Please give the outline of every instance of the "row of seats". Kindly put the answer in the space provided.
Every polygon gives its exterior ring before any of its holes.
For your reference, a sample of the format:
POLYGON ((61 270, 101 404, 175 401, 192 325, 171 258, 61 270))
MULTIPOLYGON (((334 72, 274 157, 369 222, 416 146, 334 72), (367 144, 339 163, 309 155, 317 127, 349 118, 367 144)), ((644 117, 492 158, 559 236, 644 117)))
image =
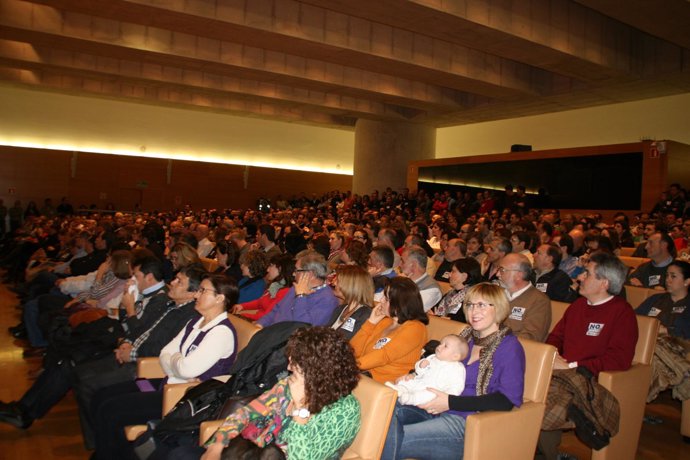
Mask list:
MULTIPOLYGON (((521 339, 527 357, 523 406, 508 412, 486 412, 468 417, 466 428, 465 458, 488 460, 505 458, 505 452, 511 452, 511 457, 528 459, 533 457, 537 442, 556 353, 556 349, 549 345, 521 339)), ((599 451, 593 451, 592 459, 634 459, 638 443, 647 392, 651 375, 651 362, 659 322, 655 318, 637 317, 640 333, 631 370, 621 372, 602 372, 598 381, 615 394, 621 404, 621 424, 619 434, 613 437, 610 445, 599 451)), ((397 397, 395 391, 364 376, 354 392, 362 407, 362 425, 358 436, 342 458, 348 459, 376 459, 380 457, 387 429, 397 397)), ((431 315, 427 328, 428 338, 438 340, 449 334, 457 334, 468 325, 431 315)), ((239 350, 244 348, 258 328, 246 320, 229 315, 238 335, 239 350)), ((180 384, 165 386, 163 413, 167 413, 193 384, 180 384)), ((139 360, 138 375, 143 378, 160 378, 163 374, 156 358, 144 358, 139 360)), ((200 443, 209 438, 223 421, 214 421, 202 423, 200 443)), ((562 316, 568 304, 552 301, 553 326, 562 316)), ((145 430, 145 426, 127 427, 127 437, 132 440, 145 430)))
MULTIPOLYGON (((516 458, 529 458, 533 455, 545 406, 546 397, 556 351, 554 347, 527 340, 521 340, 527 356, 526 376, 524 397, 525 403, 522 407, 511 412, 488 412, 470 417, 466 429, 465 457, 469 459, 504 459, 506 442, 511 445, 511 454, 516 458), (515 427, 505 431, 496 430, 497 426, 510 426, 515 427)), ((359 434, 344 455, 343 459, 378 459, 382 451, 387 430, 397 398, 396 391, 363 376, 353 393, 360 402, 362 413, 362 424, 359 434)), ((468 325, 436 317, 430 317, 428 332, 429 339, 439 339, 449 334, 457 334, 468 325)), ((244 348, 258 328, 246 320, 230 315, 230 319, 238 334, 238 349, 244 348)), ((165 385, 163 413, 167 413, 193 384, 165 385)), ((138 376, 142 378, 160 378, 164 376, 156 358, 141 358, 138 363, 138 376)), ((201 424, 200 442, 207 440, 223 421, 212 421, 201 424)), ((126 427, 127 438, 133 440, 147 428, 143 426, 126 427)))

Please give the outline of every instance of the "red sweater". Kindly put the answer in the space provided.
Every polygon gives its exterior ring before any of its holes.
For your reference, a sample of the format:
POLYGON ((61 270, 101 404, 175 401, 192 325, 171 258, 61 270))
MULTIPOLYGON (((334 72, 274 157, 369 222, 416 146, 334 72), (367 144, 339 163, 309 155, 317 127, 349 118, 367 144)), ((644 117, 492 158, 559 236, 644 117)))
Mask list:
POLYGON ((569 362, 577 361, 579 366, 584 366, 596 375, 603 371, 628 370, 631 365, 638 336, 637 320, 633 309, 627 302, 616 295, 610 300, 602 305, 590 306, 582 296, 570 305, 545 342, 554 345, 562 356, 569 362))
POLYGON ((247 313, 241 310, 238 314, 250 320, 255 321, 259 319, 271 311, 280 300, 286 295, 289 290, 289 287, 283 287, 277 292, 275 297, 271 298, 268 290, 265 290, 262 296, 255 300, 241 304, 243 309, 250 311, 257 310, 256 313, 247 313))

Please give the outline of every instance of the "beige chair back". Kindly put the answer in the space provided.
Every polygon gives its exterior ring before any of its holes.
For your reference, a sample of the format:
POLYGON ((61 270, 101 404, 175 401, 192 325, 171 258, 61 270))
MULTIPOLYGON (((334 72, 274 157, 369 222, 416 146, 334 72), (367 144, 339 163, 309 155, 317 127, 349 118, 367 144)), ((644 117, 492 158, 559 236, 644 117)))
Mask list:
POLYGON ((438 282, 441 292, 444 295, 452 289, 452 286, 447 282, 438 282))
POLYGON ((565 312, 570 304, 563 302, 555 301, 551 300, 551 323, 549 331, 552 331, 557 323, 561 320, 565 312))
POLYGON ((341 458, 346 460, 359 459, 379 459, 383 449, 384 443, 397 398, 397 392, 381 384, 366 376, 362 376, 359 383, 353 393, 360 403, 361 411, 361 426, 358 434, 352 444, 345 452, 341 458))
POLYGON ((429 323, 426 327, 428 340, 440 340, 444 337, 451 334, 459 334, 464 328, 469 327, 467 324, 456 321, 454 321, 444 317, 440 317, 432 315, 428 315, 429 319, 429 323))
POLYGON ((655 348, 659 322, 655 318, 637 315, 637 321, 639 333, 631 368, 625 371, 601 372, 597 381, 614 394, 620 405, 620 422, 618 435, 612 437, 609 445, 598 451, 592 451, 592 460, 613 460, 635 458, 645 409, 647 396, 651 379, 651 362, 655 348))
POLYGON ((649 261, 650 259, 647 258, 633 257, 620 256, 619 259, 628 267, 633 270, 637 268, 640 265, 649 261))
POLYGON ((638 338, 633 359, 633 363, 638 363, 650 365, 653 357, 656 344, 656 339, 659 326, 659 321, 652 317, 637 315, 638 331, 638 338))
POLYGON ((254 334, 260 330, 258 326, 251 322, 245 319, 232 314, 228 314, 229 319, 235 329, 237 334, 238 346, 238 353, 245 348, 254 334))
POLYGON ((642 302, 652 294, 649 289, 642 287, 638 287, 636 286, 624 285, 627 303, 628 302, 633 308, 637 308, 642 302))
POLYGON ((558 351, 553 346, 527 339, 519 338, 525 352, 526 359, 525 378, 523 400, 536 402, 545 403, 550 383, 555 357, 558 351))
POLYGON ((620 249, 620 256, 627 257, 632 257, 634 252, 636 248, 623 247, 621 248, 620 249))
POLYGON ((214 259, 203 257, 201 258, 200 258, 202 266, 203 266, 205 270, 211 273, 215 272, 218 266, 218 262, 214 259))
POLYGON ((545 402, 551 377, 556 350, 553 346, 525 339, 520 339, 526 358, 525 381, 522 406, 506 412, 498 411, 487 411, 471 415, 467 419, 465 435, 464 456, 465 460, 502 460, 506 458, 525 459, 533 458, 545 408, 545 402))

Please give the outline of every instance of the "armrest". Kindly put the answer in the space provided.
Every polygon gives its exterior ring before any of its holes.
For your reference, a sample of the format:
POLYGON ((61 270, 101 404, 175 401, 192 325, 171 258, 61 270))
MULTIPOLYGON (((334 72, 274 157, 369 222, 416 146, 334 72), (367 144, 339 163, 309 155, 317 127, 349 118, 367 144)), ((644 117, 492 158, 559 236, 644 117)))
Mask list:
POLYGON ((489 411, 471 415, 467 418, 465 433, 464 454, 464 460, 481 460, 504 459, 509 451, 511 458, 532 458, 535 451, 545 409, 545 404, 527 401, 520 407, 508 412, 489 411))
POLYGON ((164 415, 168 413, 180 400, 188 389, 193 387, 197 385, 197 383, 183 383, 179 384, 165 384, 163 391, 163 399, 162 414, 164 415))
POLYGON ((157 379, 167 377, 160 365, 159 358, 155 357, 145 357, 137 359, 137 377, 140 378, 157 379))
POLYGON ((610 391, 618 399, 620 406, 620 417, 619 432, 611 438, 610 444, 601 450, 592 452, 592 460, 608 459, 635 458, 642 424, 651 377, 651 366, 635 362, 630 369, 626 371, 601 372, 598 379, 599 383, 610 391))
POLYGON ((126 439, 129 441, 133 441, 143 433, 147 430, 147 425, 133 425, 131 426, 127 426, 124 428, 126 439))
POLYGON ((216 420, 212 421, 208 421, 204 422, 200 425, 200 432, 199 441, 200 445, 203 445, 223 423, 223 420, 216 420))
MULTIPOLYGON (((246 315, 253 315, 257 313, 258 311, 258 309, 253 309, 255 310, 243 310, 238 313, 239 315, 244 317, 246 315)), ((250 321, 252 321, 248 318, 244 318, 246 319, 250 321)))

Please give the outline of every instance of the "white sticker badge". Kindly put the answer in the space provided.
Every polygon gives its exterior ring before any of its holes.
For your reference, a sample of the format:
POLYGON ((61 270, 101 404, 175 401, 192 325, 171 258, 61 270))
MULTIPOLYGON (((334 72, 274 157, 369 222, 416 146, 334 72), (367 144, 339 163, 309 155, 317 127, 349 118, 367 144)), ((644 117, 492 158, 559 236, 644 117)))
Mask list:
POLYGON ((652 275, 648 277, 648 283, 649 287, 651 287, 659 285, 661 280, 661 275, 652 275))
POLYGON ((356 322, 354 318, 350 317, 346 319, 346 320, 341 326, 341 328, 351 333, 354 329, 355 325, 356 322))
POLYGON ((604 324, 602 323, 589 323, 589 324, 586 336, 599 336, 602 330, 603 330, 604 324))
POLYGON ((387 337, 385 337, 380 339, 375 343, 374 348, 375 349, 377 350, 382 348, 388 343, 392 340, 391 339, 387 337))
POLYGON ((652 307, 649 312, 647 316, 654 317, 658 316, 661 312, 661 310, 655 307, 652 307))
POLYGON ((511 313, 509 317, 511 319, 519 321, 522 321, 525 313, 526 309, 525 307, 520 307, 514 306, 516 307, 512 307, 511 313))
POLYGON ((546 293, 548 287, 548 283, 537 283, 536 286, 536 288, 540 291, 544 293, 546 293))

